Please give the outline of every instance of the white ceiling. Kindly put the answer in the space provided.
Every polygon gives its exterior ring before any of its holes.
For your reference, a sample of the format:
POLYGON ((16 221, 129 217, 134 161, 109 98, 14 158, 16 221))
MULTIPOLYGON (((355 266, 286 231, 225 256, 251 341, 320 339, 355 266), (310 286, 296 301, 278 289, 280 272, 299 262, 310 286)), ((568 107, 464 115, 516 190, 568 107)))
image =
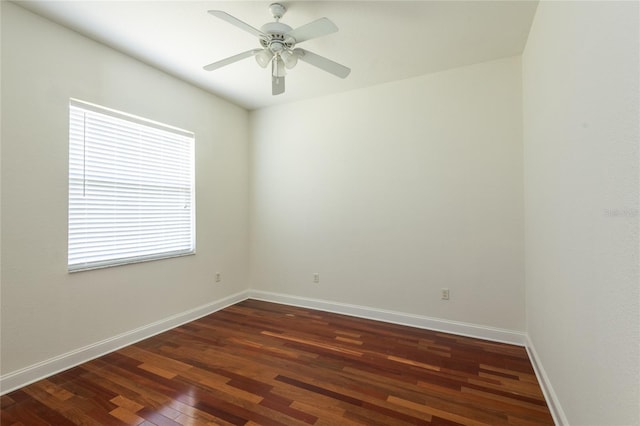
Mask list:
POLYGON ((204 65, 259 46, 254 36, 206 13, 211 9, 222 10, 257 28, 273 20, 268 9, 270 1, 62 1, 31 0, 16 3, 21 6, 246 108, 253 109, 355 89, 471 64, 520 54, 523 50, 538 1, 280 1, 288 9, 281 21, 295 28, 321 17, 328 17, 340 28, 337 33, 302 43, 301 47, 350 67, 353 72, 343 80, 302 62, 287 73, 285 95, 271 96, 270 70, 260 68, 252 57, 212 72, 203 71, 204 65))

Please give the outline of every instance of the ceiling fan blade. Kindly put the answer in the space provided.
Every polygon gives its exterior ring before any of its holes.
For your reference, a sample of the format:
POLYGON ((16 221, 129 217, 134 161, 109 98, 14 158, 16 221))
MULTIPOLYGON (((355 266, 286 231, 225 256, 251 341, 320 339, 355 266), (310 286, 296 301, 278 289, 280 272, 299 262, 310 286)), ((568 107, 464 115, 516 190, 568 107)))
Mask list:
POLYGON ((338 31, 338 27, 330 20, 328 18, 324 17, 311 22, 295 29, 284 35, 294 38, 297 44, 310 39, 319 37, 333 33, 338 31))
POLYGON ((329 59, 304 49, 297 48, 292 51, 299 57, 299 59, 343 79, 349 75, 351 70, 347 67, 333 61, 329 59))
POLYGON ((210 64, 203 67, 204 70, 208 71, 212 71, 222 67, 255 55, 264 49, 253 49, 248 51, 247 51, 227 58, 210 64))
POLYGON ((259 37, 268 37, 263 32, 242 21, 227 13, 219 10, 209 10, 208 13, 221 19, 226 21, 231 24, 252 34, 259 37))
POLYGON ((277 95, 281 94, 285 92, 285 77, 283 76, 280 77, 276 76, 272 76, 272 95, 277 95))

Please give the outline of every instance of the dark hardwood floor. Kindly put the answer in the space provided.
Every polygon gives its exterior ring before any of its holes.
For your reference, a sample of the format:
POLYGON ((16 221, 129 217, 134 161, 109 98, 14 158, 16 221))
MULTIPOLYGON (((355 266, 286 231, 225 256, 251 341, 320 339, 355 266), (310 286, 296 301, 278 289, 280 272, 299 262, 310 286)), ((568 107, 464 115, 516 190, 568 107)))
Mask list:
POLYGON ((520 347, 306 309, 252 300, 248 300, 2 396, 1 425, 110 425, 131 424, 154 425, 401 425, 405 424, 456 425, 528 425, 553 423, 525 350, 520 347))

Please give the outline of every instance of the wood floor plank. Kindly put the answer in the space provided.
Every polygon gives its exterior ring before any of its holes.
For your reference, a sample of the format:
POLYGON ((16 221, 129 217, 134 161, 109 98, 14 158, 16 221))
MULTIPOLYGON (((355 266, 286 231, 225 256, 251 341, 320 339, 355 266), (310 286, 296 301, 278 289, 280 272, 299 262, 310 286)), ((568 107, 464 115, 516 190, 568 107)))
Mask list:
POLYGON ((0 412, 2 425, 167 425, 272 425, 276 426, 335 425, 552 425, 553 421, 525 349, 521 347, 302 308, 253 300, 247 300, 200 319, 160 334, 2 396, 0 412))

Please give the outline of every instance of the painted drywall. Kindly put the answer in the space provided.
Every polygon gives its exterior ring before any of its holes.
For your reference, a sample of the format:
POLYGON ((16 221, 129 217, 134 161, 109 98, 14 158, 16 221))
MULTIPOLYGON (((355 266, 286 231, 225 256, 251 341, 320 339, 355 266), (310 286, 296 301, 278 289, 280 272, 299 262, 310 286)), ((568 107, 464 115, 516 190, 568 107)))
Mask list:
POLYGON ((525 189, 527 330, 564 414, 564 421, 574 425, 640 425, 639 364, 639 219, 638 215, 639 179, 639 43, 639 2, 540 2, 523 57, 524 175, 525 189))
POLYGON ((242 109, 9 3, 2 1, 2 223, 2 285, 1 302, 2 374, 8 373, 191 309, 248 288, 248 113, 242 109), (179 258, 70 274, 67 269, 68 105, 70 96, 193 131, 196 138, 197 255, 179 258), (214 283, 214 271, 222 272, 222 283, 214 283))
POLYGON ((514 57, 297 103, 263 109, 251 113, 251 285, 253 289, 395 311, 512 330, 524 330, 523 211, 522 186, 521 79, 520 59, 514 57), (440 288, 450 288, 450 301, 440 301, 440 288), (320 273, 320 283, 313 283, 312 273, 320 273))

